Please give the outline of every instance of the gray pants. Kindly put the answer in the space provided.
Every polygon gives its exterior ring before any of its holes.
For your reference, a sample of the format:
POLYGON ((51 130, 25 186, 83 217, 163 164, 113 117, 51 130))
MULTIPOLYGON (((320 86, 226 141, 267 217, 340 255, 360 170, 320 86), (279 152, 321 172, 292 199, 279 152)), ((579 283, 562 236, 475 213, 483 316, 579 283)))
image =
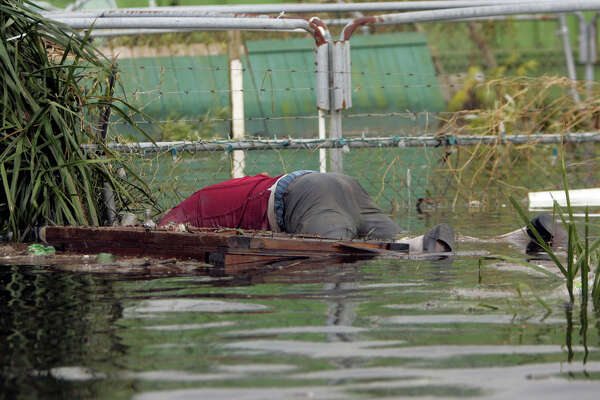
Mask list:
POLYGON ((311 173, 295 179, 290 185, 284 197, 285 209, 284 213, 285 231, 289 233, 298 233, 313 234, 328 238, 341 239, 366 238, 381 239, 391 239, 402 231, 388 216, 385 216, 361 185, 354 179, 345 175, 336 173, 311 173))

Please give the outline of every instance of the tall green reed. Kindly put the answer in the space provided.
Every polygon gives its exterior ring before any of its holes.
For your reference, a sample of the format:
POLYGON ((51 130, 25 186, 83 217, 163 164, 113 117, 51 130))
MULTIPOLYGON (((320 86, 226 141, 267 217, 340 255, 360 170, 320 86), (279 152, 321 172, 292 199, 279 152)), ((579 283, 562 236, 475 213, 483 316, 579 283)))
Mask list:
POLYGON ((112 63, 95 49, 86 37, 81 37, 67 27, 48 20, 28 8, 31 3, 27 0, 0 0, 0 82, 2 101, 0 116, 0 233, 12 232, 14 239, 23 240, 38 224, 101 225, 105 211, 102 192, 105 181, 113 188, 118 207, 122 208, 140 201, 152 204, 150 192, 142 181, 120 179, 115 172, 116 161, 132 174, 126 163, 115 153, 106 147, 97 133, 102 116, 109 109, 133 124, 128 115, 131 108, 127 103, 112 97, 111 79, 112 63), (81 148, 82 143, 94 143, 102 147, 102 153, 88 153, 81 148))
POLYGON ((534 235, 538 244, 544 249, 565 278, 565 282, 570 302, 575 303, 574 285, 578 272, 581 280, 581 298, 582 306, 586 307, 590 296, 595 307, 600 308, 600 237, 590 243, 591 236, 589 230, 590 224, 588 208, 586 206, 584 224, 584 237, 580 237, 576 228, 573 210, 569 194, 569 188, 563 151, 561 155, 561 171, 566 200, 566 209, 561 207, 555 200, 553 210, 553 219, 559 218, 567 232, 567 249, 566 258, 562 262, 549 243, 545 242, 540 234, 532 224, 523 208, 512 196, 508 198, 525 224, 534 235), (589 287, 589 276, 595 264, 595 277, 591 287, 589 287))

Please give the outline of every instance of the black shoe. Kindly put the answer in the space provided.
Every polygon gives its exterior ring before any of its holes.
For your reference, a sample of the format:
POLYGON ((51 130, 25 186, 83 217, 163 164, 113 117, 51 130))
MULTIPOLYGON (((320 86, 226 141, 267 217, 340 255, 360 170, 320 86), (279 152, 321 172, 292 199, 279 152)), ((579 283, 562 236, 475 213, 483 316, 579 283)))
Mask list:
POLYGON ((445 223, 443 223, 435 226, 426 233, 423 238, 423 252, 425 253, 440 252, 436 247, 437 243, 441 243, 445 248, 445 252, 452 252, 454 249, 454 232, 451 226, 445 223))
MULTIPOLYGON (((546 214, 541 214, 531 219, 530 223, 539 234, 547 246, 554 246, 559 245, 565 241, 567 237, 565 230, 560 227, 558 222, 554 221, 550 215, 546 214)), ((526 230, 529 237, 530 237, 536 245, 538 241, 528 225, 527 230, 526 230)))

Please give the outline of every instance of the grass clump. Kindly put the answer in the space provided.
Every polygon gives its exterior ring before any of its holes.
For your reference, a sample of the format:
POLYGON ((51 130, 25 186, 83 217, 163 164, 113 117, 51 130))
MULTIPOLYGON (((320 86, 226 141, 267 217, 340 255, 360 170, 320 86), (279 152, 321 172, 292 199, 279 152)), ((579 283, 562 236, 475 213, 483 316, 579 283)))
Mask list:
MULTIPOLYGON (((152 202, 143 182, 132 184, 112 173, 120 157, 103 145, 102 121, 106 121, 111 110, 131 122, 125 111, 130 106, 113 98, 111 80, 114 76, 111 62, 96 51, 89 43, 65 26, 49 21, 28 8, 32 3, 21 0, 0 0, 0 64, 2 103, 0 114, 0 234, 11 233, 15 240, 24 240, 35 226, 43 224, 100 225, 104 222, 105 207, 102 192, 106 183, 112 188, 118 208, 124 208, 138 201, 152 202), (101 153, 89 153, 80 148, 83 143, 97 144, 103 149, 101 153)), ((120 163, 125 170, 129 169, 126 164, 120 163)))
MULTIPOLYGON (((595 84, 588 90, 582 82, 575 82, 566 78, 549 76, 535 77, 520 76, 516 77, 493 76, 463 87, 472 103, 459 102, 454 111, 442 114, 440 118, 441 133, 452 136, 486 136, 498 138, 498 143, 448 147, 443 163, 441 182, 447 181, 453 190, 448 191, 448 197, 453 196, 452 205, 476 199, 490 205, 497 205, 496 199, 505 199, 510 196, 519 197, 532 190, 552 190, 554 183, 561 180, 558 156, 554 155, 560 145, 552 146, 540 145, 544 140, 544 134, 556 134, 563 135, 579 132, 597 132, 600 127, 600 109, 598 101, 599 86, 595 84), (522 135, 528 139, 519 144, 503 143, 502 138, 510 135, 522 135), (580 94, 581 102, 576 102, 573 96, 574 90, 580 94)), ((600 149, 596 143, 587 145, 566 144, 570 178, 588 187, 595 187, 599 182, 595 169, 600 149)))
POLYGON ((566 210, 554 202, 554 216, 558 215, 568 234, 567 239, 567 252, 565 260, 561 260, 551 246, 543 240, 541 235, 531 223, 522 207, 513 197, 508 198, 523 221, 529 228, 536 238, 536 242, 547 252, 564 277, 571 305, 575 302, 575 284, 578 273, 581 280, 581 299, 582 309, 586 308, 590 297, 595 308, 600 308, 600 238, 596 239, 590 243, 591 239, 589 229, 590 225, 588 209, 586 207, 583 238, 578 234, 574 220, 573 208, 570 201, 568 183, 563 152, 562 163, 562 172, 563 182, 566 198, 566 210), (589 283, 589 277, 594 270, 594 279, 590 287, 589 283))

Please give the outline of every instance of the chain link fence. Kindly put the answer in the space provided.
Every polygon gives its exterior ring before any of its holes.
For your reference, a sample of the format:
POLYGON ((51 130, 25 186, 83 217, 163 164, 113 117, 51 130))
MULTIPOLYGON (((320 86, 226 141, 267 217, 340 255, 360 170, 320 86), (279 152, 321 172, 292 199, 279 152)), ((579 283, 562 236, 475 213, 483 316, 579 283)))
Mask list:
MULTIPOLYGON (((565 154, 565 164, 570 188, 598 187, 600 176, 595 172, 600 150, 597 135, 582 136, 563 145, 560 135, 576 132, 597 132, 599 123, 598 84, 567 78, 567 62, 557 17, 539 17, 407 25, 400 27, 371 27, 359 34, 366 39, 352 48, 352 78, 353 107, 343 111, 343 138, 331 141, 319 137, 319 115, 316 109, 314 41, 294 38, 291 33, 277 34, 243 33, 242 73, 243 77, 245 143, 251 143, 244 151, 243 172, 247 175, 265 173, 274 176, 300 169, 319 170, 323 148, 341 148, 345 173, 356 178, 385 211, 402 214, 420 207, 457 207, 476 204, 494 207, 507 202, 509 194, 524 199, 528 191, 562 189, 561 155, 565 154), (485 142, 459 140, 465 137, 487 137, 485 142), (544 134, 560 134, 544 144, 544 134), (518 141, 507 140, 516 135, 526 135, 518 141)), ((101 39, 100 46, 107 54, 117 55, 121 84, 115 93, 141 111, 130 117, 155 141, 164 142, 159 151, 132 146, 125 154, 139 177, 148 181, 163 210, 173 206, 199 188, 231 178, 238 140, 232 141, 230 69, 226 53, 228 36, 222 33, 170 33, 171 43, 166 45, 164 34, 101 39)), ((148 138, 131 129, 122 119, 112 116, 109 141, 123 143, 148 142, 148 138)), ((567 18, 571 41, 576 42, 577 18, 567 18)), ((576 64, 578 74, 582 77, 584 64, 576 64)))

